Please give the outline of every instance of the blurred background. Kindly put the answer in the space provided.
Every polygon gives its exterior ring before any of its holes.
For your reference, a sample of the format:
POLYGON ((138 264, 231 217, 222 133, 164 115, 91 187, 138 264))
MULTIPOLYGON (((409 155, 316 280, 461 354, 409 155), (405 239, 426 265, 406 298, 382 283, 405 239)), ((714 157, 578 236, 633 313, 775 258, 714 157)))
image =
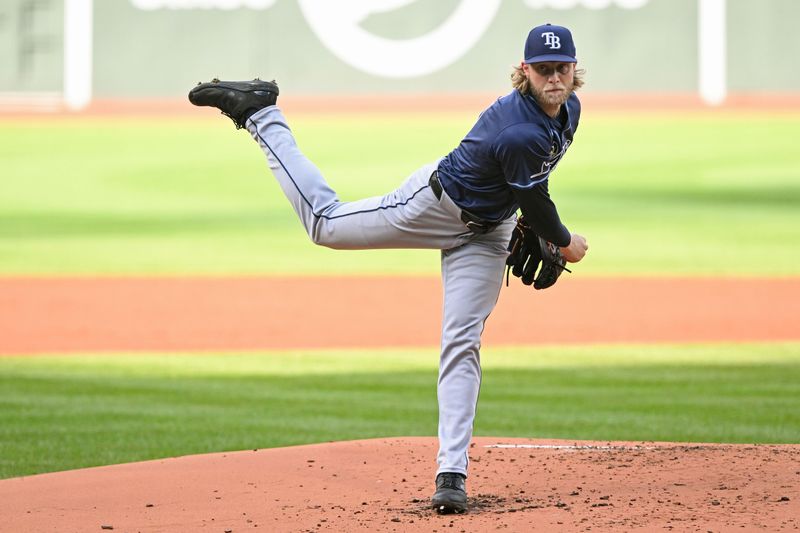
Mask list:
POLYGON ((511 66, 518 64, 529 28, 548 21, 572 28, 587 82, 580 94, 584 108, 580 133, 550 188, 570 229, 588 233, 596 248, 583 273, 797 274, 800 161, 795 145, 800 135, 800 72, 791 66, 800 53, 800 39, 792 24, 800 15, 800 4, 792 0, 753 2, 713 0, 249 0, 4 0, 0 6, 0 153, 7 178, 0 185, 2 272, 143 272, 315 272, 323 262, 329 271, 437 272, 439 262, 428 253, 377 251, 348 255, 312 247, 263 165, 263 156, 211 110, 192 108, 184 96, 198 80, 262 78, 280 81, 281 103, 303 148, 345 200, 388 192, 419 165, 447 154, 471 127, 478 113, 508 91, 511 66), (763 248, 770 248, 770 261, 763 261, 763 248))
POLYGON ((651 93, 676 96, 699 95, 709 103, 723 103, 727 95, 800 92, 800 72, 790 66, 800 52, 800 41, 793 25, 800 15, 800 5, 792 0, 765 0, 758 3, 732 0, 355 0, 333 2, 311 0, 6 0, 0 6, 0 101, 6 107, 25 103, 55 106, 60 94, 68 107, 82 108, 97 100, 183 98, 188 83, 215 75, 225 79, 244 79, 257 75, 278 77, 287 94, 462 93, 505 93, 509 67, 520 60, 525 36, 531 27, 548 21, 570 27, 575 34, 580 62, 588 71, 586 94, 651 93))

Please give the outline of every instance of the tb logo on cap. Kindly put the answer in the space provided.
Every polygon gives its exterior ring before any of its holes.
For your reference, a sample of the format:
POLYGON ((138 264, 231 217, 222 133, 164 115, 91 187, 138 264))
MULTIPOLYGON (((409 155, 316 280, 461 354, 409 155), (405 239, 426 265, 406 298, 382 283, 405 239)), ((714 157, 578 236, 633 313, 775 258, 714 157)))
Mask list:
POLYGON ((545 32, 540 35, 545 38, 544 45, 549 47, 551 49, 560 49, 561 47, 560 37, 559 37, 553 32, 545 32))

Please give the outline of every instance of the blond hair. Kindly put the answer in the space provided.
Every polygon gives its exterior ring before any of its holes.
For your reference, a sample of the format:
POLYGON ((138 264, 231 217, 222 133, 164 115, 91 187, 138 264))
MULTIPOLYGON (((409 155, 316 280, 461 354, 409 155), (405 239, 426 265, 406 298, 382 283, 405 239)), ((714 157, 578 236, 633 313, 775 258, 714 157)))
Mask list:
MULTIPOLYGON (((530 83, 521 66, 514 66, 511 75, 511 79, 512 87, 521 93, 526 94, 530 93, 530 83)), ((584 85, 584 78, 585 70, 576 68, 574 72, 573 89, 577 90, 584 85)))

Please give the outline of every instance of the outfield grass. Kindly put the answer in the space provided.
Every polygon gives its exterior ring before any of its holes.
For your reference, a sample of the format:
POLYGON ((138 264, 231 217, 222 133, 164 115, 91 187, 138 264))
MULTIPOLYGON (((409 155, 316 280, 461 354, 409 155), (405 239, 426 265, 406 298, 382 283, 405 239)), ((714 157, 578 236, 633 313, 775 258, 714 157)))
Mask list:
MULTIPOLYGON (((213 116, 213 120, 172 119, 159 121, 103 119, 0 121, 3 173, 0 190, 0 274, 176 274, 341 273, 436 273, 439 255, 429 251, 336 252, 311 245, 267 169, 263 155, 245 131, 235 132, 226 118, 213 116)), ((588 235, 592 251, 580 268, 581 275, 606 274, 795 275, 800 274, 800 153, 794 145, 800 134, 800 114, 663 113, 619 116, 587 110, 575 143, 552 178, 551 191, 569 228, 588 235)), ((444 155, 455 146, 474 121, 475 114, 289 117, 300 144, 323 171, 344 201, 387 192, 422 163, 444 155)))
MULTIPOLYGON (((430 251, 335 252, 311 245, 248 134, 234 131, 227 119, 215 116, 212 120, 173 119, 158 121, 106 119, 0 121, 3 173, 0 183, 0 275, 425 273, 438 273, 438 253, 430 251)), ((436 434, 437 351, 433 349, 303 353, 96 355, 41 357, 0 357, 0 477, 187 454, 382 436, 436 434)), ((592 250, 578 270, 580 274, 800 275, 800 153, 793 144, 800 135, 800 114, 660 114, 616 116, 586 113, 575 144, 552 178, 551 191, 569 228, 587 234, 592 250)), ((734 442, 800 442, 800 344, 484 349, 484 375, 476 434, 546 438, 734 442)), ((474 121, 474 114, 290 118, 300 144, 325 173, 344 201, 387 192, 423 162, 436 159, 454 147, 474 121)))
MULTIPOLYGON (((436 435, 436 400, 437 352, 432 350, 335 351, 233 354, 199 354, 97 355, 0 358, 0 478, 90 466, 190 454, 385 436, 436 435)), ((475 434, 543 438, 760 443, 800 443, 800 343, 732 345, 608 346, 488 349, 483 352, 484 373, 475 434)))

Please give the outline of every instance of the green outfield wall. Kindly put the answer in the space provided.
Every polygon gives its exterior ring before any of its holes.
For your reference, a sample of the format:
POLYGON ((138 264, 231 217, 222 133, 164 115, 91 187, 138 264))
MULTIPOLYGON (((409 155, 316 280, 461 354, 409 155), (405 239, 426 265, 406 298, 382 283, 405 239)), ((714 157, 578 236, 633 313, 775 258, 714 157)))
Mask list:
MULTIPOLYGON (((682 92, 698 90, 700 34, 698 0, 84 0, 91 4, 91 86, 93 98, 181 97, 191 83, 214 75, 225 78, 276 77, 286 89, 298 93, 349 93, 506 91, 509 67, 521 59, 523 40, 531 27, 546 21, 566 25, 574 30, 580 62, 587 71, 587 91, 623 92, 682 92)), ((800 3, 796 0, 708 0, 724 10, 725 76, 728 91, 800 91, 800 70, 791 67, 800 53, 800 39, 794 25, 800 18, 800 3)), ((1 0, 0 5, 0 92, 59 91, 64 82, 64 12, 72 0, 1 0)))
POLYGON ((63 1, 33 2, 29 0, 0 0, 0 91, 60 91, 63 80, 63 1))

